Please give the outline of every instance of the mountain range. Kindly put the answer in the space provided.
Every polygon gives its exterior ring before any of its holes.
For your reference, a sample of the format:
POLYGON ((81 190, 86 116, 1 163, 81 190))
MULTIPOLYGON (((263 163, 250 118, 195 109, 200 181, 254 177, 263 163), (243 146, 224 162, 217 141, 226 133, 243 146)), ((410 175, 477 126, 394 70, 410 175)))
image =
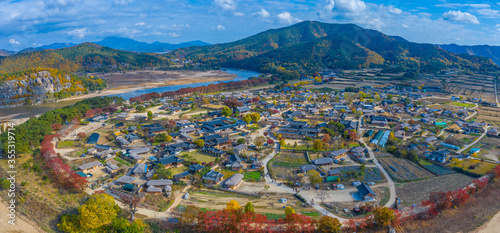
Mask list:
MULTIPOLYGON (((100 41, 93 43, 107 47, 126 51, 142 53, 163 53, 171 51, 180 48, 192 46, 201 46, 208 45, 210 44, 199 40, 184 42, 178 44, 164 43, 158 41, 151 43, 142 42, 127 38, 119 37, 108 37, 100 41)), ((32 47, 26 48, 18 52, 9 51, 0 49, 0 56, 9 56, 17 53, 26 52, 38 51, 52 49, 69 48, 78 44, 72 43, 53 43, 53 44, 36 47, 32 47)))
POLYGON ((347 69, 369 67, 381 67, 398 72, 411 71, 413 77, 420 72, 434 72, 453 67, 459 67, 477 71, 496 70, 500 68, 487 58, 465 54, 457 54, 446 51, 433 44, 412 43, 400 37, 392 37, 375 30, 365 29, 353 24, 333 24, 311 21, 305 21, 287 27, 268 30, 234 42, 197 47, 197 46, 178 49, 173 51, 168 55, 174 58, 183 58, 211 66, 221 66, 250 69, 263 72, 293 74, 302 73, 311 73, 323 68, 342 68, 347 69))
POLYGON ((455 53, 463 54, 467 54, 481 56, 489 58, 498 65, 500 65, 500 46, 480 45, 468 46, 452 44, 447 44, 449 45, 437 45, 441 48, 447 51, 455 53))

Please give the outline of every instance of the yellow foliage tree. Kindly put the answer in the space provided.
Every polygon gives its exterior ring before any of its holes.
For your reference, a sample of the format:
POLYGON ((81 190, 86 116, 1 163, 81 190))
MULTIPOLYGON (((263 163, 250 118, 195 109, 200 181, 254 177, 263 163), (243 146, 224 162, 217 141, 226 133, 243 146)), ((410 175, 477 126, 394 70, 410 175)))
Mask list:
POLYGON ((110 224, 112 220, 116 218, 119 210, 119 207, 115 203, 114 198, 107 194, 97 194, 89 197, 88 201, 82 205, 78 209, 80 214, 79 218, 79 222, 82 230, 88 230, 97 228, 104 225, 110 224))
POLYGON ((291 214, 295 214, 295 209, 294 209, 290 206, 286 206, 285 209, 285 216, 287 216, 291 214))
POLYGON ((241 208, 241 207, 237 201, 235 200, 231 200, 230 202, 226 203, 226 210, 240 210, 241 208))
POLYGON ((394 210, 390 209, 386 207, 377 207, 374 212, 374 220, 379 224, 385 227, 386 226, 390 225, 395 218, 394 210))
POLYGON ((317 227, 318 232, 335 233, 340 233, 342 225, 338 219, 328 216, 324 215, 326 216, 321 217, 319 221, 318 222, 318 229, 317 227))

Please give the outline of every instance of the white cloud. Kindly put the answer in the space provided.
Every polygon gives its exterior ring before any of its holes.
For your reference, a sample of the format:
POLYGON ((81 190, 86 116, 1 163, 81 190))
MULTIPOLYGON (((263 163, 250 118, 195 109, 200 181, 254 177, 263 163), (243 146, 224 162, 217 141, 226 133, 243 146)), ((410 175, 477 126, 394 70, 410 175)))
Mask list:
POLYGON ((335 4, 335 8, 343 12, 358 13, 365 10, 367 8, 366 3, 360 0, 337 0, 333 3, 335 4))
POLYGON ((130 3, 134 2, 134 0, 114 0, 113 3, 117 5, 128 5, 130 3))
POLYGON ((258 12, 256 14, 261 16, 262 18, 266 18, 270 17, 270 13, 264 9, 263 8, 258 12))
POLYGON ((178 37, 181 35, 179 34, 178 34, 174 32, 173 33, 169 33, 169 36, 174 37, 178 37))
POLYGON ((215 4, 219 7, 224 10, 235 10, 236 8, 236 4, 234 0, 214 0, 215 4))
POLYGON ((87 35, 89 34, 89 32, 87 28, 81 28, 79 29, 75 29, 71 31, 67 32, 68 35, 73 36, 73 37, 81 40, 82 39, 87 35))
POLYGON ((144 22, 139 22, 134 25, 139 26, 143 26, 147 24, 144 22))
POLYGON ((443 18, 446 20, 463 23, 466 23, 479 24, 479 21, 476 16, 466 12, 456 11, 451 10, 447 12, 446 11, 443 15, 443 18))
POLYGON ((451 3, 445 3, 441 4, 438 4, 434 6, 449 8, 469 7, 476 8, 488 8, 491 6, 488 4, 469 4, 451 3))
POLYGON ((279 22, 286 24, 291 24, 300 22, 303 21, 299 19, 292 16, 291 15, 289 12, 284 12, 277 15, 279 22))
POLYGON ((495 18, 500 17, 500 11, 491 9, 477 9, 476 12, 480 15, 485 16, 487 18, 495 18))
POLYGON ((222 25, 218 25, 217 24, 216 29, 220 31, 225 30, 225 27, 222 25))
POLYGON ((398 14, 398 15, 402 13, 402 10, 393 6, 390 6, 388 9, 389 12, 393 14, 398 14))
POLYGON ((20 45, 21 43, 16 40, 17 39, 12 38, 10 39, 9 40, 9 44, 14 45, 20 45))
POLYGON ((410 28, 408 25, 404 24, 402 24, 402 27, 406 28, 410 28))
POLYGON ((234 15, 237 16, 241 16, 239 17, 246 15, 244 13, 240 12, 235 12, 234 15))

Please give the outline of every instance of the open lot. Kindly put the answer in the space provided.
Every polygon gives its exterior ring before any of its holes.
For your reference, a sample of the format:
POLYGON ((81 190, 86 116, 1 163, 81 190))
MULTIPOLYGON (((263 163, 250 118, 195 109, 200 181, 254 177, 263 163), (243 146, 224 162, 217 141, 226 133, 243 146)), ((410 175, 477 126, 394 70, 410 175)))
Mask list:
POLYGON ((475 178, 459 173, 435 177, 424 180, 417 181, 406 183, 396 185, 396 191, 397 197, 401 199, 401 203, 406 206, 413 204, 418 204, 422 201, 428 199, 431 192, 435 192, 442 191, 442 192, 455 190, 459 188, 463 188, 472 182, 475 178))
POLYGON ((207 163, 215 161, 216 157, 207 155, 197 151, 192 151, 194 152, 182 153, 181 157, 185 160, 188 161, 192 161, 205 162, 207 163))
POLYGON ((284 152, 274 157, 270 165, 271 169, 270 174, 274 177, 278 179, 283 179, 289 176, 294 176, 299 167, 308 163, 304 154, 305 153, 294 153, 284 152))
POLYGON ((398 181, 407 181, 423 179, 429 178, 434 176, 433 174, 420 167, 409 160, 392 157, 383 157, 378 159, 380 163, 384 168, 391 176, 394 179, 398 181), (392 169, 395 168, 396 170, 392 169))
POLYGON ((483 161, 476 159, 464 159, 463 161, 459 161, 451 165, 453 167, 457 168, 462 169, 465 171, 479 175, 484 175, 495 167, 497 166, 497 164, 483 161))

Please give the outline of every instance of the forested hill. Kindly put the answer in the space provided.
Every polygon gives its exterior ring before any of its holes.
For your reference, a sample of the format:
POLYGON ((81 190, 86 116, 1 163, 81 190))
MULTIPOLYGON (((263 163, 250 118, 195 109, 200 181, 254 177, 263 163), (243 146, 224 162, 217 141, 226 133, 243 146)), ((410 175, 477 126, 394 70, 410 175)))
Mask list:
POLYGON ((500 68, 487 58, 462 54, 456 54, 448 52, 432 44, 422 44, 409 42, 399 37, 391 37, 377 31, 363 28, 352 24, 333 24, 317 22, 305 21, 294 25, 277 29, 268 30, 250 37, 233 42, 199 47, 181 48, 170 53, 171 58, 186 58, 210 66, 224 66, 251 69, 263 72, 291 74, 295 76, 299 73, 311 73, 323 68, 345 68, 382 67, 399 71, 406 71, 413 74, 438 71, 448 67, 459 67, 476 71, 496 70, 500 68))
POLYGON ((4 57, 0 57, 0 74, 16 72, 39 67, 44 68, 54 68, 74 73, 77 72, 99 72, 116 71, 134 69, 138 69, 150 67, 166 66, 171 63, 167 58, 157 55, 136 53, 118 50, 91 43, 84 43, 72 47, 50 50, 23 52, 10 56, 4 57))

